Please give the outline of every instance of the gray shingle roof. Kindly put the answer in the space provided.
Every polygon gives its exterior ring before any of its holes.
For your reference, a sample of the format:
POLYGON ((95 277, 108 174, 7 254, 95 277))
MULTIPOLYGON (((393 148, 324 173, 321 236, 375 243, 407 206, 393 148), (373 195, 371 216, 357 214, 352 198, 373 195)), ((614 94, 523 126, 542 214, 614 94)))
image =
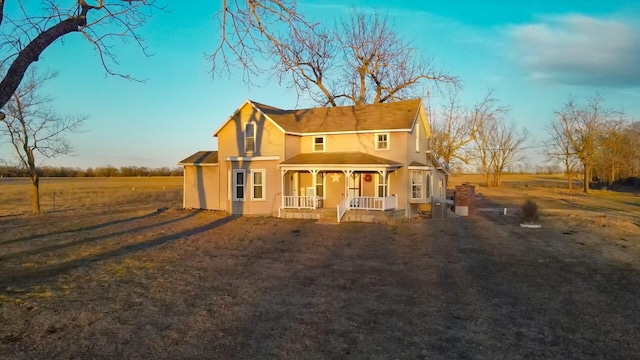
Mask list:
POLYGON ((292 110, 284 110, 252 101, 253 104, 287 132, 300 133, 312 133, 354 131, 390 130, 411 129, 421 104, 420 99, 393 102, 363 105, 315 108, 292 110))
POLYGON ((180 165, 191 165, 212 164, 218 164, 218 151, 199 151, 194 154, 186 158, 178 163, 180 165))

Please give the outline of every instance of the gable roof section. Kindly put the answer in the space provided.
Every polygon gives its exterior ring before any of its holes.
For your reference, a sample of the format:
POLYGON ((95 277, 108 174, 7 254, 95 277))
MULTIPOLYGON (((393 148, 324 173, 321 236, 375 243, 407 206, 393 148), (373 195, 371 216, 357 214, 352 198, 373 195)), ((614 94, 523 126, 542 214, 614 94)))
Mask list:
POLYGON ((245 105, 249 104, 263 115, 284 133, 298 135, 306 135, 328 133, 348 133, 386 131, 411 131, 422 110, 422 103, 420 99, 414 99, 395 102, 363 105, 315 108, 292 110, 285 110, 253 101, 247 100, 212 134, 216 137, 219 132, 245 105))
POLYGON ((327 107, 293 110, 284 110, 254 102, 254 106, 281 127, 287 133, 302 135, 321 133, 350 132, 385 131, 391 130, 402 131, 410 131, 413 127, 414 121, 419 114, 422 103, 420 99, 414 99, 395 102, 352 106, 327 107))
POLYGON ((192 165, 197 166, 216 165, 219 163, 218 158, 218 151, 199 151, 194 154, 184 159, 177 164, 180 165, 192 165))
POLYGON ((220 127, 214 131, 213 136, 217 136, 218 133, 233 119, 236 114, 240 112, 243 107, 248 104, 253 107, 253 109, 261 113, 269 121, 280 130, 285 133, 285 131, 280 125, 276 123, 268 116, 262 111, 262 109, 255 105, 259 105, 266 109, 270 109, 273 111, 285 111, 271 106, 257 103, 250 100, 247 100, 242 104, 234 111, 232 115, 228 117, 220 127))

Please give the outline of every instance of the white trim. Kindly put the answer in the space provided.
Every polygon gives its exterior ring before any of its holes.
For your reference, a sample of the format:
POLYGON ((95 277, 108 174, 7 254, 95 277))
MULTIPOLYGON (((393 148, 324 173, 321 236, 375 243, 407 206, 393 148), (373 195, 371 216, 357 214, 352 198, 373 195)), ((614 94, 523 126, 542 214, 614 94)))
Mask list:
POLYGON ((385 129, 363 130, 336 131, 314 132, 302 133, 298 132, 284 131, 287 135, 306 136, 318 136, 322 135, 351 134, 379 133, 385 133, 406 132, 410 132, 413 130, 410 128, 406 129, 385 129))
POLYGON ((226 162, 227 161, 260 161, 279 160, 281 156, 264 156, 244 157, 236 156, 234 157, 225 157, 226 162))
POLYGON ((424 185, 425 181, 423 172, 420 170, 411 170, 409 178, 410 182, 410 200, 420 200, 424 199, 424 185), (420 197, 414 197, 413 190, 413 186, 415 185, 420 185, 420 197), (419 184, 414 184, 413 182, 414 178, 413 176, 414 172, 416 172, 420 175, 416 178, 421 180, 419 184))
POLYGON ((312 139, 312 152, 318 153, 319 152, 325 152, 326 150, 326 136, 313 136, 312 139), (316 150, 316 144, 315 140, 319 138, 322 139, 322 150, 316 150))
POLYGON ((178 166, 184 167, 185 166, 193 166, 210 167, 214 167, 219 166, 219 163, 201 163, 203 164, 197 163, 178 163, 178 166))
POLYGON ((245 201, 247 197, 247 192, 246 194, 247 186, 247 181, 246 170, 244 169, 233 169, 232 184, 232 200, 235 201, 245 201), (236 174, 237 174, 242 172, 243 176, 243 185, 242 183, 243 191, 243 198, 240 198, 236 197, 237 192, 236 194, 237 187, 238 187, 236 174))
POLYGON ((354 170, 355 171, 385 169, 390 169, 394 170, 402 168, 402 164, 392 165, 381 165, 359 164, 324 164, 320 165, 316 164, 279 164, 278 167, 282 169, 292 170, 296 170, 300 169, 305 170, 336 171, 344 171, 344 169, 354 170))
POLYGON ((390 133, 386 132, 378 132, 374 134, 374 149, 377 151, 388 151, 391 149, 390 142, 390 137, 391 139, 390 133), (382 135, 386 136, 386 148, 383 148, 379 147, 379 136, 383 136, 382 135))
POLYGON ((415 127, 416 131, 415 137, 416 145, 415 143, 416 148, 415 152, 419 153, 420 149, 420 124, 421 123, 417 122, 415 127))
POLYGON ((434 170, 434 168, 429 166, 408 166, 408 170, 434 170))
POLYGON ((266 169, 257 169, 253 170, 254 169, 250 170, 250 178, 251 196, 251 200, 254 201, 266 201, 266 169), (262 197, 258 198, 255 197, 255 188, 256 184, 254 182, 254 174, 256 173, 261 173, 262 175, 262 182, 259 186, 263 187, 262 188, 262 197))
POLYGON ((184 169, 183 167, 183 195, 182 208, 185 209, 186 207, 186 183, 187 185, 186 178, 187 176, 185 167, 184 169))

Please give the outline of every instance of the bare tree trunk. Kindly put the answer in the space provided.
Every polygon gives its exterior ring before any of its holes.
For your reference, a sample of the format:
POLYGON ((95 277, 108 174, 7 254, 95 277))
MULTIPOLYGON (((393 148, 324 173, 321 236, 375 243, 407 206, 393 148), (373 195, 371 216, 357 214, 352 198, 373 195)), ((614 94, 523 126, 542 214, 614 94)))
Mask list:
POLYGON ((589 164, 585 162, 583 162, 584 171, 583 174, 583 189, 584 193, 589 193, 589 185, 591 178, 591 164, 589 164))
POLYGON ((32 212, 37 214, 41 211, 40 207, 39 186, 39 177, 36 172, 36 174, 31 177, 33 187, 32 188, 32 212))

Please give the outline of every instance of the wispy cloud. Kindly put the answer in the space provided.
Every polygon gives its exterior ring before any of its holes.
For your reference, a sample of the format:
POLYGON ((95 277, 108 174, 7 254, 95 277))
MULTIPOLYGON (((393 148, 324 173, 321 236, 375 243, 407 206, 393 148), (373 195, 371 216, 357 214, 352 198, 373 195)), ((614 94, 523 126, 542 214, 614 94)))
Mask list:
POLYGON ((544 18, 540 23, 515 26, 510 31, 510 36, 515 42, 514 46, 520 61, 528 70, 532 78, 541 81, 574 85, 613 86, 640 86, 640 28, 637 24, 620 20, 602 19, 576 14, 544 18))

